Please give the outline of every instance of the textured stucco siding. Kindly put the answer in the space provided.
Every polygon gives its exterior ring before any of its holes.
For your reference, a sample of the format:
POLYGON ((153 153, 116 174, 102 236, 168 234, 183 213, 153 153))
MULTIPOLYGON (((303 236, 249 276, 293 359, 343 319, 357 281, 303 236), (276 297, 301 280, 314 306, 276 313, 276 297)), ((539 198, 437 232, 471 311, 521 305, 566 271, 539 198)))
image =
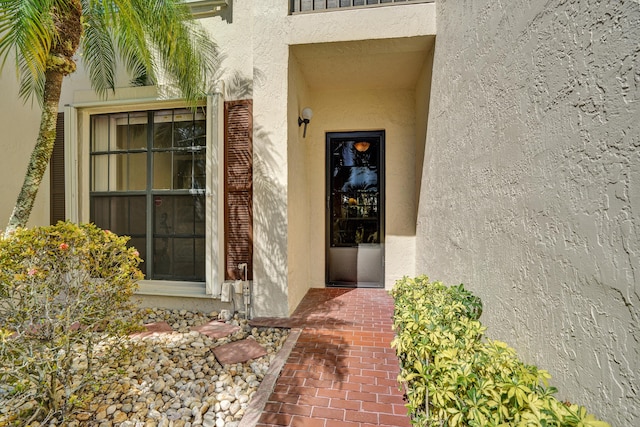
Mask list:
MULTIPOLYGON (((24 100, 19 97, 18 91, 19 85, 13 65, 14 58, 9 58, 0 76, 0 146, 2 153, 0 173, 0 230, 4 230, 14 207, 24 179, 31 153, 35 145, 38 134, 40 118, 40 109, 37 101, 24 100)), ((50 211, 49 207, 50 193, 49 188, 50 184, 48 170, 39 189, 39 191, 27 226, 40 226, 49 224, 50 211)))
POLYGON ((584 405, 615 426, 640 425, 640 173, 640 4, 636 1, 523 1, 513 2, 440 0, 437 4, 438 24, 428 129, 418 220, 417 271, 451 284, 463 282, 483 299, 485 307, 483 319, 491 336, 514 345, 523 359, 550 371, 561 398, 584 405))

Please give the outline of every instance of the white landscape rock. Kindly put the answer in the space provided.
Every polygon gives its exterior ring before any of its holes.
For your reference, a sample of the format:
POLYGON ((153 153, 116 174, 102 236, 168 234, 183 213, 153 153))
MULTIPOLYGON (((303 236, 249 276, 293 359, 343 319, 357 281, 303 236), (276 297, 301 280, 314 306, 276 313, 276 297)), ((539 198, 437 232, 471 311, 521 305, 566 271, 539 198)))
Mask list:
MULTIPOLYGON (((189 328, 210 322, 212 316, 201 313, 155 309, 147 312, 145 323, 164 321, 179 329, 172 333, 158 334, 132 339, 132 356, 123 362, 111 357, 109 366, 99 370, 102 374, 112 376, 94 397, 85 410, 78 412, 68 425, 123 426, 147 427, 174 426, 232 427, 237 426, 269 367, 272 358, 271 354, 243 363, 220 366, 212 352, 213 348, 234 341, 251 337, 266 348, 280 349, 288 335, 288 330, 250 328, 245 320, 233 318, 229 321, 240 326, 242 330, 229 337, 214 340, 189 328)), ((0 406, 5 405, 0 392, 0 406)))

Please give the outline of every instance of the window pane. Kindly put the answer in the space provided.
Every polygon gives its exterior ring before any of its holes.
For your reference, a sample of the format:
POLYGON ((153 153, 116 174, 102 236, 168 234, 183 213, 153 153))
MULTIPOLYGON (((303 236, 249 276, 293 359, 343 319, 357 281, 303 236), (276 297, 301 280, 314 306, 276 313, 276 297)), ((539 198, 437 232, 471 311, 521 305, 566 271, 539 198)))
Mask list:
POLYGON ((128 126, 126 120, 122 121, 119 120, 118 123, 123 122, 123 124, 119 124, 116 127, 116 133, 115 138, 116 136, 115 144, 113 145, 114 149, 121 150, 126 150, 128 146, 128 126))
POLYGON ((192 188, 196 189, 200 189, 204 190, 206 187, 206 158, 204 153, 198 153, 194 155, 194 173, 193 186, 192 188))
POLYGON ((205 146, 206 144, 206 123, 203 119, 198 121, 194 122, 194 138, 196 138, 196 143, 193 145, 205 146))
POLYGON ((126 191, 128 188, 128 176, 127 172, 128 168, 127 155, 125 154, 110 155, 110 178, 111 184, 109 188, 112 191, 126 191))
POLYGON ((193 174, 192 170, 193 166, 192 155, 191 153, 176 153, 174 156, 174 169, 175 173, 174 180, 174 189, 190 189, 192 185, 192 180, 193 174))
POLYGON ((137 124, 129 126, 129 150, 146 149, 147 145, 147 127, 146 123, 144 124, 137 124))
MULTIPOLYGON (((142 260, 147 260, 146 247, 145 238, 136 238, 132 237, 130 241, 128 242, 128 246, 135 247, 138 251, 142 260)), ((139 268, 146 277, 146 270, 147 262, 142 262, 139 266, 139 268)))
POLYGON ((109 147, 109 115, 104 115, 100 116, 92 116, 92 152, 103 151, 107 151, 109 147))
POLYGON ((172 143, 172 123, 161 123, 155 125, 154 132, 154 143, 153 141, 154 148, 170 148, 172 143))
MULTIPOLYGON (((146 230, 146 208, 145 196, 94 196, 91 200, 91 220, 99 227, 105 230, 109 230, 119 235, 127 235, 132 237, 127 246, 134 246, 138 251, 142 259, 146 261, 146 240, 145 236, 146 230)), ((146 268, 144 263, 140 265, 141 270, 146 274, 146 268)))
POLYGON ((206 182, 206 123, 204 109, 199 109, 195 114, 189 109, 172 109, 153 112, 153 124, 148 123, 149 112, 119 113, 92 117, 92 153, 99 149, 104 155, 92 155, 91 191, 116 192, 109 196, 91 195, 91 220, 103 228, 131 236, 130 246, 135 246, 145 262, 140 266, 144 273, 153 272, 149 279, 184 280, 204 281, 205 247, 205 214, 204 193, 195 195, 177 194, 170 190, 179 190, 204 189, 206 182), (154 151, 152 157, 147 152, 149 131, 154 133, 151 142, 154 151), (153 174, 151 187, 146 183, 151 164, 153 174), (147 235, 148 220, 153 222, 153 235, 147 235), (146 253, 148 240, 152 240, 151 253, 146 253), (162 190, 162 194, 154 194, 151 190, 162 190), (147 206, 152 206, 152 212, 147 211, 147 206), (134 195, 130 191, 140 192, 134 195))
POLYGON ((115 121, 117 129, 116 132, 116 142, 115 147, 120 150, 135 149, 144 149, 147 145, 147 115, 146 111, 141 113, 111 115, 115 121))
POLYGON ((204 201, 204 195, 182 195, 178 196, 155 196, 154 201, 154 276, 161 278, 171 278, 177 280, 204 280, 204 264, 205 260, 204 243, 205 218, 204 201))
POLYGON ((154 238, 154 244, 153 263, 154 269, 153 278, 165 279, 171 277, 173 270, 172 260, 173 250, 173 240, 165 237, 163 238, 154 238))
POLYGON ((154 129, 153 148, 170 148, 172 145, 172 130, 173 126, 172 122, 173 114, 172 110, 168 111, 165 110, 161 111, 154 112, 154 129))
POLYGON ((154 162, 153 167, 153 189, 171 189, 172 167, 171 158, 172 160, 172 152, 153 152, 153 159, 154 162))
MULTIPOLYGON (((92 198, 91 215, 92 221, 99 227, 106 230, 110 230, 119 235, 130 235, 135 234, 131 226, 131 219, 134 215, 141 214, 145 212, 135 212, 132 209, 141 207, 140 201, 144 201, 144 196, 102 196, 92 198)), ((141 229, 143 234, 145 229, 141 229)))
POLYGON ((193 122, 189 121, 190 122, 174 122, 174 147, 188 147, 192 145, 194 135, 193 122))
POLYGON ((190 235, 194 233, 194 198, 191 196, 185 196, 183 197, 175 198, 176 234, 188 234, 190 235))
POLYGON ((175 227, 174 226, 174 205, 173 207, 174 197, 168 196, 154 196, 154 235, 169 236, 174 234, 175 227))
POLYGON ((129 235, 134 236, 144 236, 146 233, 146 196, 131 196, 130 199, 130 222, 129 235))
POLYGON ((108 155, 93 155, 92 158, 92 191, 108 191, 108 155))
POLYGON ((197 280, 202 280, 202 278, 196 278, 195 267, 195 240, 190 238, 178 238, 174 240, 173 251, 173 275, 184 279, 197 280))
POLYGON ((194 280, 202 281, 206 281, 205 266, 205 238, 195 238, 194 241, 195 248, 194 265, 194 280))
POLYGON ((147 153, 134 153, 128 155, 129 159, 129 182, 128 189, 131 191, 144 190, 146 189, 147 175, 147 153))
POLYGON ((190 234, 198 236, 204 236, 205 230, 205 198, 204 194, 195 194, 193 195, 183 196, 176 198, 177 224, 184 224, 182 228, 178 227, 179 233, 190 234))
POLYGON ((119 235, 129 235, 129 197, 112 197, 110 205, 110 221, 108 229, 119 235))
POLYGON ((205 218, 206 214, 205 207, 205 194, 199 194, 191 196, 194 204, 194 232, 196 236, 205 236, 205 218))
POLYGON ((100 197, 94 196, 91 200, 91 219, 94 224, 99 227, 103 229, 109 229, 109 211, 110 197, 100 197))
POLYGON ((205 226, 205 197, 203 193, 196 195, 166 196, 155 196, 154 201, 154 233, 157 235, 191 235, 204 236, 205 226))

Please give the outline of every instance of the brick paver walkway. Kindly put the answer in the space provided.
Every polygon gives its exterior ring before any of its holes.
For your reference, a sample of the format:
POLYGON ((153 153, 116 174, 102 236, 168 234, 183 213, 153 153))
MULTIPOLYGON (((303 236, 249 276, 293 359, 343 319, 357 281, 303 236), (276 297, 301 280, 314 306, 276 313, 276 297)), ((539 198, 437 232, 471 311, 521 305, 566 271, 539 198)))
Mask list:
POLYGON ((398 362, 390 343, 394 335, 392 329, 393 300, 386 291, 377 289, 327 289, 310 289, 293 315, 287 319, 255 319, 251 324, 300 328, 301 333, 283 368, 259 418, 257 426, 352 427, 375 426, 410 426, 403 400, 403 394, 399 389, 396 379, 399 372, 398 362))

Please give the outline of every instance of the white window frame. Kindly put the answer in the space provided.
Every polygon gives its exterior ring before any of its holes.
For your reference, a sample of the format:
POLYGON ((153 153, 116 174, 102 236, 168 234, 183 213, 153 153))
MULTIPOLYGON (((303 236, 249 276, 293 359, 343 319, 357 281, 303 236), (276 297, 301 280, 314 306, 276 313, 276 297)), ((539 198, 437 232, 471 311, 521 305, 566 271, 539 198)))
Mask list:
MULTIPOLYGON (((181 100, 163 100, 156 96, 141 98, 126 98, 127 94, 136 90, 118 89, 124 94, 123 98, 106 101, 97 101, 79 102, 65 106, 65 215, 68 220, 78 223, 90 221, 89 200, 90 124, 91 116, 97 114, 171 108, 185 108, 185 103, 181 100)), ((205 260, 205 294, 213 298, 220 298, 224 276, 224 102, 221 89, 206 98, 206 121, 207 125, 206 144, 206 169, 207 173, 205 195, 205 237, 206 241, 205 260)), ((154 280, 143 280, 142 284, 151 289, 155 285, 172 289, 178 294, 181 286, 188 282, 178 282, 154 280)))

